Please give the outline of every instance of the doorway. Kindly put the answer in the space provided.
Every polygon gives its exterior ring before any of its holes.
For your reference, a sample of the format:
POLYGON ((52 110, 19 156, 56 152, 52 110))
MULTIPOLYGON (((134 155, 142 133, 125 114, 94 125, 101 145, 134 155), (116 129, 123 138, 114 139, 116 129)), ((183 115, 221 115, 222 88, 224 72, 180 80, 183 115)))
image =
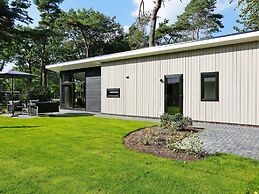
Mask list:
POLYGON ((182 113, 183 115, 183 75, 181 74, 177 75, 171 75, 165 76, 165 112, 171 115, 173 115, 177 113, 182 113))

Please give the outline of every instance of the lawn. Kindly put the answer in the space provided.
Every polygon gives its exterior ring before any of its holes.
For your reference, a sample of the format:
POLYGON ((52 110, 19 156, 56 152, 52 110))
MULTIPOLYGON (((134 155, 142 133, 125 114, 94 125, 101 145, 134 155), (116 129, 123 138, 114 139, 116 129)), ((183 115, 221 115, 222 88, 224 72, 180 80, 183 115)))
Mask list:
POLYGON ((152 123, 119 120, 90 117, 48 117, 32 119, 16 119, 0 117, 0 193, 115 193, 248 193, 259 192, 259 161, 228 155, 222 155, 212 156, 202 161, 185 163, 180 161, 175 161, 151 155, 140 153, 126 149, 123 143, 123 137, 130 132, 142 127, 152 125, 152 123))

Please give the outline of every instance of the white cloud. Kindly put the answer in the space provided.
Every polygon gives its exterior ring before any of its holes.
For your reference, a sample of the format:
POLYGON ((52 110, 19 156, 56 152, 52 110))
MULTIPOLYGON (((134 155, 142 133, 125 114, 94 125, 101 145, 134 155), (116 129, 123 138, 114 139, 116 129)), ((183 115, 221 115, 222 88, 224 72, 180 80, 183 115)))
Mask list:
POLYGON ((227 9, 231 8, 235 9, 233 8, 236 8, 237 4, 237 0, 235 0, 231 3, 230 4, 230 0, 218 0, 217 3, 216 8, 217 6, 216 11, 217 12, 221 12, 227 9))
MULTIPOLYGON (((191 0, 182 0, 182 2, 179 0, 166 0, 165 5, 166 6, 162 6, 158 13, 159 18, 159 22, 163 21, 165 19, 169 19, 170 21, 170 23, 174 23, 176 20, 178 15, 182 14, 183 13, 186 6, 190 1, 191 0)), ((224 10, 231 8, 235 8, 237 3, 236 4, 237 0, 234 0, 233 3, 229 4, 230 0, 218 0, 217 3, 216 13, 217 12, 221 12, 224 10)), ((145 0, 145 11, 147 11, 152 10, 152 9, 154 5, 154 0, 145 0)), ((133 16, 135 17, 139 16, 138 15, 139 4, 141 0, 133 0, 134 6, 135 4, 135 9, 132 13, 133 16)))
POLYGON ((129 31, 130 26, 129 25, 125 25, 124 27, 123 25, 124 32, 126 33, 130 32, 129 31))
MULTIPOLYGON (((177 16, 181 14, 184 10, 186 6, 190 1, 191 0, 182 0, 182 2, 179 0, 168 0, 165 2, 165 6, 162 6, 158 13, 159 18, 159 22, 163 21, 165 19, 169 19, 171 23, 175 22, 177 18, 177 16)), ((152 9, 154 5, 154 1, 152 0, 145 0, 145 11, 147 11, 152 10, 152 9)), ((134 4, 136 7, 136 8, 132 14, 133 16, 137 17, 138 15, 139 4, 141 0, 133 0, 134 4)))

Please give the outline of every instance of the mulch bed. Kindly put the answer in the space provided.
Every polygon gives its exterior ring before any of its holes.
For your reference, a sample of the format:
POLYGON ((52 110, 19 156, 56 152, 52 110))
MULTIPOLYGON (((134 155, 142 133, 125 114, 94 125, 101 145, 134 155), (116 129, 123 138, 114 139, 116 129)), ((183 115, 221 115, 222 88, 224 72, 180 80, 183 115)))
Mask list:
MULTIPOLYGON (((195 161, 203 159, 205 156, 205 154, 189 154, 183 151, 180 151, 176 152, 169 149, 165 146, 168 133, 163 129, 158 126, 153 126, 155 127, 150 127, 138 130, 130 134, 124 138, 124 142, 127 148, 133 150, 140 152, 153 154, 159 156, 164 157, 169 159, 185 161, 195 161), (144 145, 143 140, 145 137, 146 133, 146 129, 154 131, 158 134, 158 143, 154 144, 144 145)), ((203 129, 190 127, 178 133, 180 133, 185 137, 189 137, 189 134, 198 132, 203 129)))

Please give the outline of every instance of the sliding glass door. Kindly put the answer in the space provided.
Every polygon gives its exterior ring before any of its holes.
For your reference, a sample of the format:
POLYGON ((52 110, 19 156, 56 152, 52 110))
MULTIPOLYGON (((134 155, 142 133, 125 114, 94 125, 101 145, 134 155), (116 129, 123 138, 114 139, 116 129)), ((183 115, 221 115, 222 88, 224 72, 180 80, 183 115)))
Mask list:
POLYGON ((64 108, 86 109, 86 101, 85 94, 86 88, 85 79, 85 72, 62 72, 61 75, 61 107, 64 108))

